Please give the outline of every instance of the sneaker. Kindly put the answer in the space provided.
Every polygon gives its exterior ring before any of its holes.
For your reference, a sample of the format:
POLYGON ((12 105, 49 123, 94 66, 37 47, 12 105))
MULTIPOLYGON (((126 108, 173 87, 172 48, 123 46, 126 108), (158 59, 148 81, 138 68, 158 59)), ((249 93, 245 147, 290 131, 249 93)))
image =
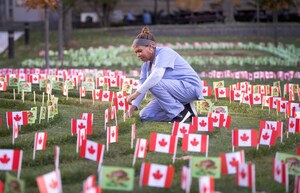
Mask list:
POLYGON ((174 119, 173 117, 173 121, 179 122, 182 123, 191 116, 191 114, 187 108, 184 108, 184 110, 178 114, 174 119))
POLYGON ((194 102, 193 101, 189 103, 183 106, 185 106, 185 107, 191 114, 190 118, 197 116, 198 116, 197 113, 197 111, 196 111, 194 102))

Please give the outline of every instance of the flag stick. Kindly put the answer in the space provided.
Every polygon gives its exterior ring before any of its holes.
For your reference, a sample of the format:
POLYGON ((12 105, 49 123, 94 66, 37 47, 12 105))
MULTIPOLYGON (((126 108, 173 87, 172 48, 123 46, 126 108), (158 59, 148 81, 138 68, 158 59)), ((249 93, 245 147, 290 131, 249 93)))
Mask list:
POLYGON ((23 152, 21 149, 20 154, 20 158, 21 162, 20 160, 18 170, 17 177, 19 180, 20 178, 21 172, 22 162, 23 156, 23 152))
POLYGON ((255 166, 253 163, 252 168, 252 175, 253 173, 252 178, 252 193, 256 193, 256 185, 255 178, 256 180, 255 175, 255 166))
POLYGON ((21 94, 22 94, 22 102, 24 103, 25 98, 25 94, 23 90, 21 94))
POLYGON ((36 152, 35 149, 36 151, 36 135, 38 134, 35 134, 34 142, 33 155, 33 160, 35 160, 35 156, 36 152))
POLYGON ((36 95, 34 90, 33 92, 34 100, 34 104, 36 104, 36 95))
POLYGON ((13 90, 13 95, 14 101, 16 99, 15 90, 14 88, 13 90))
POLYGON ((102 178, 101 180, 102 172, 102 167, 101 162, 99 162, 98 167, 97 171, 98 169, 98 186, 102 185, 101 184, 101 182, 102 178))
POLYGON ((109 148, 108 141, 108 132, 109 132, 107 128, 106 131, 106 141, 107 151, 107 153, 109 148))
POLYGON ((173 154, 172 162, 174 165, 175 162, 177 149, 178 137, 179 136, 176 136, 175 143, 174 156, 173 154))
POLYGON ((42 94, 42 106, 44 106, 44 91, 42 94))
POLYGON ((81 90, 80 88, 79 93, 80 104, 82 104, 81 97, 81 90))
POLYGON ((76 149, 76 153, 78 153, 79 139, 80 141, 79 137, 80 139, 80 134, 79 133, 81 132, 77 133, 77 138, 76 149))

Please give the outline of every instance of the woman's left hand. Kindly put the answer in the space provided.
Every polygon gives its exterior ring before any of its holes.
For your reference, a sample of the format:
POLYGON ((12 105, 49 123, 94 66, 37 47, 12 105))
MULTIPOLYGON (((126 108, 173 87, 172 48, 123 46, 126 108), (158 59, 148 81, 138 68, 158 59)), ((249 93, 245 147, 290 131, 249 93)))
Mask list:
POLYGON ((127 97, 127 101, 130 105, 132 101, 137 98, 140 94, 140 93, 136 91, 137 92, 135 92, 127 97))

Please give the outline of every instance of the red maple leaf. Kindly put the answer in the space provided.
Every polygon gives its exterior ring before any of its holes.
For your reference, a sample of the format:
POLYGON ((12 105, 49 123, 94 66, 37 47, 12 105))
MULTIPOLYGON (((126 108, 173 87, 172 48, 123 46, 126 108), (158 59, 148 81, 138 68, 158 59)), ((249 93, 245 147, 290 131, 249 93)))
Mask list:
POLYGON ((114 138, 115 134, 113 131, 111 134, 112 138, 114 138))
POLYGON ((225 94, 224 90, 220 90, 219 92, 221 95, 225 94))
POLYGON ((141 152, 145 151, 144 150, 144 146, 141 146, 140 149, 141 152))
POLYGON ((84 129, 85 127, 86 126, 82 123, 81 122, 79 126, 78 124, 78 128, 80 129, 84 129))
POLYGON ((118 98, 122 98, 122 94, 120 94, 119 93, 118 98))
POLYGON ((37 81, 38 80, 36 76, 34 79, 34 81, 37 81))
POLYGON ((58 183, 55 179, 51 179, 51 181, 49 185, 50 188, 55 189, 58 187, 58 183))
POLYGON ((203 188, 203 192, 206 193, 208 189, 205 185, 203 188))
POLYGON ((213 122, 218 122, 218 120, 219 120, 217 116, 214 116, 213 120, 212 118, 213 122))
POLYGON ((193 146, 197 146, 199 143, 196 139, 195 137, 191 142, 190 140, 191 145, 193 146))
POLYGON ((108 94, 106 92, 103 96, 104 98, 108 98, 108 94))
POLYGON ((279 165, 278 167, 277 165, 276 170, 277 175, 280 175, 281 171, 279 165))
POLYGON ((124 105, 123 101, 121 101, 118 103, 120 107, 124 106, 124 105))
POLYGON ((243 180, 246 176, 247 175, 245 171, 244 170, 243 168, 240 174, 240 175, 243 180))
POLYGON ((241 88, 244 88, 246 86, 242 85, 241 84, 241 88))
POLYGON ((295 125, 292 121, 290 124, 290 128, 293 128, 295 125))
POLYGON ((285 109, 286 107, 284 102, 281 106, 282 109, 285 109))
POLYGON ((205 93, 208 91, 205 89, 203 89, 202 92, 205 93))
POLYGON ((139 84, 136 82, 132 84, 135 86, 137 86, 139 84))
POLYGON ((201 127, 205 127, 207 124, 203 119, 199 124, 201 127))
POLYGON ((238 163, 239 163, 235 158, 234 156, 231 161, 228 163, 233 167, 237 167, 238 163))
POLYGON ((116 82, 114 80, 110 83, 115 84, 116 82))
POLYGON ((247 134, 245 133, 239 138, 243 141, 248 141, 249 137, 250 136, 245 135, 247 134))
POLYGON ((88 152, 91 154, 94 154, 96 150, 94 149, 92 145, 88 148, 88 152))
POLYGON ((235 97, 237 97, 237 98, 241 96, 238 92, 237 94, 236 92, 235 97))
POLYGON ((0 82, 0 88, 3 86, 0 82))
POLYGON ((247 101, 249 100, 249 96, 248 95, 244 98, 246 102, 247 101))
POLYGON ((10 158, 6 155, 8 154, 4 154, 2 158, 0 158, 0 162, 4 164, 7 164, 10 160, 10 158))
POLYGON ((165 140, 164 137, 162 140, 158 142, 160 146, 164 147, 165 146, 168 144, 165 140))
POLYGON ((181 129, 180 127, 180 131, 183 135, 184 134, 187 132, 187 128, 186 130, 184 125, 181 129))
POLYGON ((23 118, 20 116, 18 115, 20 114, 17 114, 14 118, 14 120, 18 122, 19 121, 23 118))
POLYGON ((100 96, 100 92, 97 92, 96 95, 98 98, 100 96))
POLYGON ((260 99, 261 98, 257 96, 253 99, 256 101, 259 101, 260 99))
POLYGON ((268 140, 270 136, 269 136, 267 132, 262 136, 264 140, 268 140))
POLYGON ((160 170, 157 170, 156 172, 152 174, 154 178, 154 179, 159 180, 163 177, 163 174, 161 174, 160 170))
POLYGON ((41 136, 40 139, 38 141, 39 144, 42 144, 43 140, 41 136))

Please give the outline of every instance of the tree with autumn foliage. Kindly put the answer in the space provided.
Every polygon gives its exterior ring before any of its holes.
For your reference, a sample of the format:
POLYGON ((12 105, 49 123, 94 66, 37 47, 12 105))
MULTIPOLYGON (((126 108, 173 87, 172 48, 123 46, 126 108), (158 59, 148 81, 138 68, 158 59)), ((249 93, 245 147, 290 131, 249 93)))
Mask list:
POLYGON ((56 10, 59 0, 25 0, 25 6, 26 6, 31 9, 43 9, 44 11, 44 16, 45 38, 45 60, 46 68, 49 68, 49 9, 54 10, 56 10))

